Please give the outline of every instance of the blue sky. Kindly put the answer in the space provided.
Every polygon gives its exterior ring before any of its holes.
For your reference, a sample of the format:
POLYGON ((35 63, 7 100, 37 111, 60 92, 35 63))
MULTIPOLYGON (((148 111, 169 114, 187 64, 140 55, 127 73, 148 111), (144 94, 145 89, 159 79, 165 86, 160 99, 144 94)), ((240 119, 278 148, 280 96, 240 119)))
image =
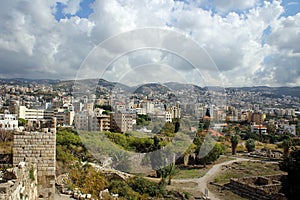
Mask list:
MULTIPOLYGON (((55 18, 58 20, 66 18, 69 18, 76 15, 77 16, 81 18, 88 18, 91 13, 93 13, 93 9, 91 8, 92 2, 93 4, 95 0, 81 0, 80 7, 80 9, 75 15, 65 14, 62 11, 67 5, 63 3, 59 2, 56 3, 57 12, 55 14, 55 18)), ((284 6, 285 12, 281 15, 284 16, 291 16, 296 14, 300 12, 300 3, 296 0, 282 0, 282 5, 284 6)), ((213 14, 217 13, 216 9, 214 6, 214 2, 210 0, 205 0, 200 3, 194 2, 195 1, 183 0, 174 0, 183 2, 187 4, 191 4, 195 3, 196 4, 200 7, 206 10, 210 10, 214 13, 213 14)), ((238 13, 243 13, 248 11, 248 9, 242 10, 236 9, 232 10, 238 13)), ((262 1, 259 3, 261 4, 264 2, 262 1)))
MULTIPOLYGON (((75 15, 81 18, 88 18, 89 16, 93 11, 92 7, 91 9, 91 4, 96 0, 82 0, 80 4, 80 9, 75 15)), ((66 4, 59 2, 57 2, 56 5, 57 13, 56 11, 55 16, 56 20, 58 20, 66 18, 71 18, 69 17, 75 16, 70 14, 65 14, 62 12, 64 8, 68 7, 67 6, 66 4)))

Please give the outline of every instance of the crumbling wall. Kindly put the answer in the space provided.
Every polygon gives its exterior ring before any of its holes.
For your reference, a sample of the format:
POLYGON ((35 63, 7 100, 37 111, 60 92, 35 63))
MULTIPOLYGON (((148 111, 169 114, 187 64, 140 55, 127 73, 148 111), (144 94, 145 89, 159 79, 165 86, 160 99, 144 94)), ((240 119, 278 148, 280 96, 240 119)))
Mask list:
POLYGON ((280 181, 279 180, 285 175, 281 174, 279 175, 273 175, 261 177, 257 176, 258 177, 251 177, 236 179, 234 178, 230 179, 230 183, 228 185, 229 188, 234 192, 242 196, 249 198, 249 199, 262 200, 273 199, 276 195, 276 199, 285 199, 284 195, 279 195, 280 189, 281 191, 282 185, 280 181))
POLYGON ((13 165, 16 165, 21 162, 29 162, 36 163, 37 167, 37 174, 38 196, 38 200, 53 200, 55 192, 55 174, 56 152, 56 128, 46 128, 41 132, 17 132, 14 134, 13 157, 13 165))
POLYGON ((1 181, 0 186, 0 200, 36 200, 38 196, 37 191, 37 172, 36 165, 22 162, 16 167, 8 169, 1 174, 0 177, 1 181))

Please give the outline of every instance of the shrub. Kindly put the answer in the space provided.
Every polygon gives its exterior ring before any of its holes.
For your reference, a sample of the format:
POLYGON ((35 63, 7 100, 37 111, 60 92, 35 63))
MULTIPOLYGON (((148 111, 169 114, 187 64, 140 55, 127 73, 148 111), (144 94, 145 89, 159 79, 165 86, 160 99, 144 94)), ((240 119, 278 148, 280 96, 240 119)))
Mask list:
POLYGON ((138 176, 131 178, 128 181, 128 185, 135 191, 139 193, 140 194, 144 194, 148 195, 152 197, 162 197, 165 192, 164 187, 160 184, 150 181, 142 177, 138 176))
POLYGON ((255 150, 255 140, 252 139, 248 139, 246 142, 246 147, 248 152, 251 152, 255 150))

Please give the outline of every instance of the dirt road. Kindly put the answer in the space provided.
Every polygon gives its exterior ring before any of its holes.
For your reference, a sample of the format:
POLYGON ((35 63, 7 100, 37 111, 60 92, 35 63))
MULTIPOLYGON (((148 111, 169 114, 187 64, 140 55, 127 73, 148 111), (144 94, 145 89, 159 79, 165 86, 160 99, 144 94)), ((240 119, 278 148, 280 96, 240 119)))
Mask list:
POLYGON ((235 162, 238 162, 249 161, 249 159, 241 158, 237 158, 234 160, 232 160, 217 164, 212 167, 204 176, 200 178, 182 179, 173 179, 172 181, 175 183, 183 183, 194 182, 198 184, 197 188, 196 189, 200 190, 204 195, 206 189, 208 193, 208 197, 212 200, 219 200, 219 198, 214 194, 209 191, 207 186, 209 182, 213 180, 218 173, 221 172, 222 166, 229 165, 235 162))

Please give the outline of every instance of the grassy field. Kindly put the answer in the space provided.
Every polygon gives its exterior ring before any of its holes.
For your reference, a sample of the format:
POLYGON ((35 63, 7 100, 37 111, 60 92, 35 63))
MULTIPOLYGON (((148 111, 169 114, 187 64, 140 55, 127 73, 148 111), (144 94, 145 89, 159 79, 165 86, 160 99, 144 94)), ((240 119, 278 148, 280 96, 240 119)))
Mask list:
POLYGON ((224 162, 235 159, 230 157, 225 156, 221 156, 219 159, 212 164, 205 166, 207 167, 197 168, 193 168, 181 169, 178 174, 173 178, 177 179, 181 179, 196 178, 200 178, 206 174, 207 172, 213 165, 224 162))
POLYGON ((238 178, 263 175, 268 175, 280 173, 283 172, 278 168, 280 167, 276 164, 265 163, 248 161, 249 162, 244 162, 234 163, 230 165, 225 168, 223 168, 222 173, 215 178, 214 182, 220 184, 225 184, 230 182, 230 178, 238 178))

